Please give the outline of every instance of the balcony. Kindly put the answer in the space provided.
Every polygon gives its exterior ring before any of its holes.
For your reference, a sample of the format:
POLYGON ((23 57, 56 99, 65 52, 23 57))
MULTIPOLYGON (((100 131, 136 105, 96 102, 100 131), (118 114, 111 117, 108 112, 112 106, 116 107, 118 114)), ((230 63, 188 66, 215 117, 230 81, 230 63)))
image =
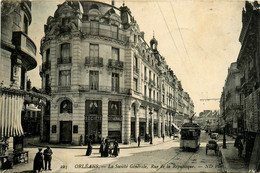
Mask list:
POLYGON ((34 43, 26 34, 21 31, 14 31, 12 37, 12 44, 15 45, 15 49, 19 51, 18 54, 20 54, 22 57, 23 65, 29 70, 34 69, 37 65, 37 63, 35 59, 36 55, 36 47, 34 43))
POLYGON ((103 67, 103 58, 97 57, 86 57, 85 60, 85 65, 91 67, 103 67))
POLYGON ((112 68, 116 69, 123 70, 124 66, 124 63, 121 61, 116 60, 112 59, 109 59, 108 62, 108 68, 112 68))
POLYGON ((68 64, 72 63, 72 57, 61 57, 57 59, 57 64, 68 64))
POLYGON ((90 85, 80 85, 79 90, 79 91, 84 92, 97 92, 112 93, 127 94, 131 93, 130 92, 130 89, 117 87, 107 86, 98 86, 97 89, 92 89, 92 86, 90 85))
POLYGON ((113 31, 111 30, 96 28, 97 29, 92 29, 89 27, 82 27, 82 31, 84 35, 85 34, 95 36, 105 37, 121 41, 126 42, 130 41, 129 40, 129 37, 125 36, 127 35, 121 34, 118 32, 113 31))

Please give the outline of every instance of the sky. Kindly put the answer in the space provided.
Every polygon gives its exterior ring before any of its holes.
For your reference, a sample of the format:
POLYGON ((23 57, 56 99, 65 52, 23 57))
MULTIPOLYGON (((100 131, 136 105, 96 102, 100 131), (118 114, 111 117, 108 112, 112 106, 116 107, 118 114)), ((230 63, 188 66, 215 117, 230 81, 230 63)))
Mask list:
MULTIPOLYGON (((205 99, 220 98, 230 64, 236 61, 241 45, 238 41, 242 25, 242 12, 245 2, 237 0, 163 0, 157 1, 153 0, 124 0, 125 5, 129 7, 133 15, 139 26, 140 30, 145 32, 145 39, 148 44, 154 33, 158 43, 158 49, 161 55, 165 58, 167 63, 181 82, 184 89, 190 96, 194 103, 196 114, 204 110, 219 110, 219 100, 202 101, 199 99, 205 99)), ((32 22, 29 28, 29 36, 35 43, 37 47, 37 54, 36 58, 38 65, 34 70, 27 72, 33 86, 41 88, 41 80, 39 74, 39 65, 41 64, 40 45, 40 41, 44 35, 44 26, 49 16, 53 16, 58 4, 62 3, 65 1, 51 0, 46 1, 38 0, 32 1, 32 22)), ((115 7, 122 7, 123 1, 119 0, 115 0, 115 7)), ((101 0, 103 2, 111 4, 111 1, 101 0)))

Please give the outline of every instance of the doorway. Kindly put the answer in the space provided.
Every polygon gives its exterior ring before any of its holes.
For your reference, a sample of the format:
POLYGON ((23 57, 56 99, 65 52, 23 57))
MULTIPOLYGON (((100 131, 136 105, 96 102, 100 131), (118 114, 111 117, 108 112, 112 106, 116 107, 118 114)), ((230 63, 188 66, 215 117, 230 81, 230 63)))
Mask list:
POLYGON ((72 121, 60 121, 60 143, 67 143, 67 144, 72 142, 72 121))

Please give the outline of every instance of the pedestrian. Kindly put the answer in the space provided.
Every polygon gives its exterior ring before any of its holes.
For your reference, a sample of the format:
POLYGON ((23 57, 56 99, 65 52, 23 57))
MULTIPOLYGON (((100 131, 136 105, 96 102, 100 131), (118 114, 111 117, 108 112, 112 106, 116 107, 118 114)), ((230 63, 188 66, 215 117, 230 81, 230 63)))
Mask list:
POLYGON ((117 140, 115 140, 113 150, 113 154, 116 158, 118 156, 118 152, 119 148, 117 140))
POLYGON ((86 152, 86 156, 90 156, 92 152, 92 143, 90 139, 88 142, 88 147, 86 152))
POLYGON ((163 141, 164 143, 165 136, 166 135, 162 134, 163 141))
POLYGON ((109 147, 109 143, 107 138, 105 141, 104 157, 108 157, 109 147))
POLYGON ((100 145, 99 153, 101 154, 101 157, 104 157, 104 149, 105 145, 104 140, 103 138, 100 145))
POLYGON ((48 170, 51 170, 51 161, 53 152, 52 151, 49 146, 46 147, 48 148, 44 150, 44 156, 45 166, 45 170, 47 170, 47 164, 48 166, 48 170))
POLYGON ((140 144, 141 140, 140 136, 138 136, 138 147, 140 147, 140 144))
POLYGON ((38 151, 35 156, 33 166, 33 170, 36 171, 41 172, 42 170, 43 168, 44 170, 43 161, 43 155, 41 151, 42 151, 42 148, 39 148, 38 151))
POLYGON ((243 149, 243 144, 241 140, 239 140, 238 143, 238 155, 241 159, 242 155, 243 149))
POLYGON ((80 138, 80 142, 79 142, 82 147, 83 145, 83 136, 81 134, 80 138))

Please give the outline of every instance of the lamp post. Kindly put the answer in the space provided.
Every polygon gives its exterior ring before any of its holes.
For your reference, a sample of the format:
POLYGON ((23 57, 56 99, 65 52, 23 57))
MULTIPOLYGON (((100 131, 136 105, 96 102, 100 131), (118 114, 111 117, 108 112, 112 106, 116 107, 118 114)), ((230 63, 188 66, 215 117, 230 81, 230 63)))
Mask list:
POLYGON ((222 148, 225 149, 227 148, 226 143, 226 119, 225 108, 225 103, 226 105, 225 101, 226 102, 225 98, 226 100, 225 96, 224 87, 223 90, 223 113, 224 125, 223 140, 223 144, 222 148))
POLYGON ((149 122, 150 126, 150 131, 149 129, 150 137, 150 144, 153 144, 152 139, 153 141, 152 136, 152 115, 153 113, 151 108, 149 111, 150 118, 149 116, 149 120, 150 124, 149 122), (150 121, 151 118, 151 123, 150 121))

